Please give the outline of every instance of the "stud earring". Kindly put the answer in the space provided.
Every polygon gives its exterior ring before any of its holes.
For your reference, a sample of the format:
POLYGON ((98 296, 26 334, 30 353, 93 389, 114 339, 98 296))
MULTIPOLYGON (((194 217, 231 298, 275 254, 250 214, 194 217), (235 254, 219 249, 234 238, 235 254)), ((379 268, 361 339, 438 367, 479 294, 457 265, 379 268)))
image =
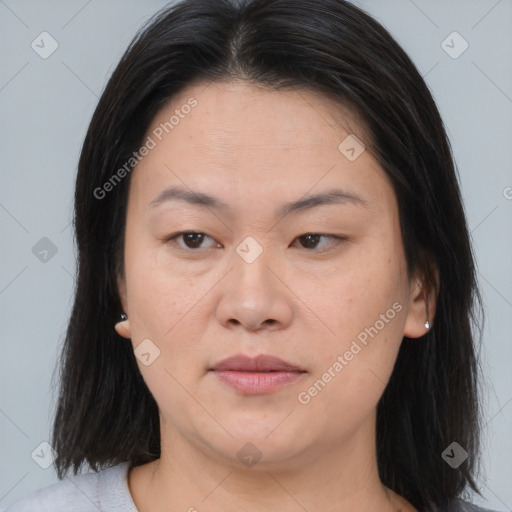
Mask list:
POLYGON ((124 312, 120 315, 120 319, 121 323, 122 321, 126 321, 128 317, 127 316, 124 312))
POLYGON ((427 297, 426 308, 426 317, 427 317, 426 321, 424 325, 427 331, 430 330, 431 326, 431 325, 428 319, 429 315, 428 299, 428 295, 427 297))

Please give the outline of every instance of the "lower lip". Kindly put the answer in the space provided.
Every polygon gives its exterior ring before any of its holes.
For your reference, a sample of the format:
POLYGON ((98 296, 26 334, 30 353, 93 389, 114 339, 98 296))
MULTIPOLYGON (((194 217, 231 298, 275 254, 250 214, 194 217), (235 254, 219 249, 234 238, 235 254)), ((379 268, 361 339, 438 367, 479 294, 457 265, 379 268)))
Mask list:
POLYGON ((223 382, 242 394, 253 395, 269 393, 300 379, 304 372, 283 371, 267 372, 224 371, 214 371, 214 374, 223 382))

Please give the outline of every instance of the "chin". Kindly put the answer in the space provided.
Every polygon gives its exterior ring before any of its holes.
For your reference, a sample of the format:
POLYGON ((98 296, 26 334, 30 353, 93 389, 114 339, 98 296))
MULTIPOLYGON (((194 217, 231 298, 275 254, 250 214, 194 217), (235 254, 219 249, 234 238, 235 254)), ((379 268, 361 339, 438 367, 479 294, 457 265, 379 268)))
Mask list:
POLYGON ((296 438, 292 441, 288 438, 288 442, 286 442, 285 436, 277 436, 270 441, 270 437, 256 438, 247 437, 239 439, 232 439, 228 442, 228 446, 223 445, 218 447, 212 446, 212 449, 225 459, 230 460, 235 467, 242 469, 246 467, 247 469, 264 471, 289 469, 297 463, 297 458, 306 447, 297 446, 298 439, 296 438))

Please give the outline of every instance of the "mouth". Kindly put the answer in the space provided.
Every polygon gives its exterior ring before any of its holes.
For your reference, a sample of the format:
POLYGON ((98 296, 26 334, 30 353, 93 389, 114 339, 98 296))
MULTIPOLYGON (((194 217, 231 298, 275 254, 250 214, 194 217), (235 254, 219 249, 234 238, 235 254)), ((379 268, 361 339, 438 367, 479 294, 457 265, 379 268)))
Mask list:
POLYGON ((287 362, 274 356, 266 355, 262 355, 252 358, 240 354, 223 360, 209 368, 209 372, 214 374, 221 382, 243 395, 256 395, 269 393, 277 390, 288 384, 295 382, 304 376, 307 372, 297 366, 287 362))

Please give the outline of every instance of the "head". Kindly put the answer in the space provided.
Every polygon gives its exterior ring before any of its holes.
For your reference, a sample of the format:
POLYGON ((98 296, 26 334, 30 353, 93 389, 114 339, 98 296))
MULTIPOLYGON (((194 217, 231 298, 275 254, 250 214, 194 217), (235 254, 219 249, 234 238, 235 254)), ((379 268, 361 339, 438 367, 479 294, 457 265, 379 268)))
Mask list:
POLYGON ((477 491, 474 478, 478 451, 477 368, 471 322, 477 295, 473 259, 450 146, 435 101, 412 62, 384 28, 354 5, 343 1, 316 2, 279 0, 248 2, 194 0, 179 3, 158 14, 134 39, 109 81, 90 124, 81 155, 76 185, 75 224, 79 266, 75 301, 63 353, 62 380, 53 438, 59 475, 86 462, 95 468, 129 459, 133 467, 160 457, 162 429, 185 437, 215 458, 234 459, 245 442, 253 442, 263 454, 260 467, 285 467, 292 460, 310 461, 359 431, 374 435, 381 481, 419 508, 458 496, 467 485, 477 491), (302 369, 301 380, 267 396, 240 396, 217 381, 211 370, 222 358, 238 353, 275 355, 302 369), (471 456, 455 471, 440 456, 455 439, 471 456), (147 367, 133 352, 145 339, 153 360, 147 367), (128 313, 128 321, 115 331, 121 311, 128 313), (292 409, 294 413, 269 434, 292 409))

